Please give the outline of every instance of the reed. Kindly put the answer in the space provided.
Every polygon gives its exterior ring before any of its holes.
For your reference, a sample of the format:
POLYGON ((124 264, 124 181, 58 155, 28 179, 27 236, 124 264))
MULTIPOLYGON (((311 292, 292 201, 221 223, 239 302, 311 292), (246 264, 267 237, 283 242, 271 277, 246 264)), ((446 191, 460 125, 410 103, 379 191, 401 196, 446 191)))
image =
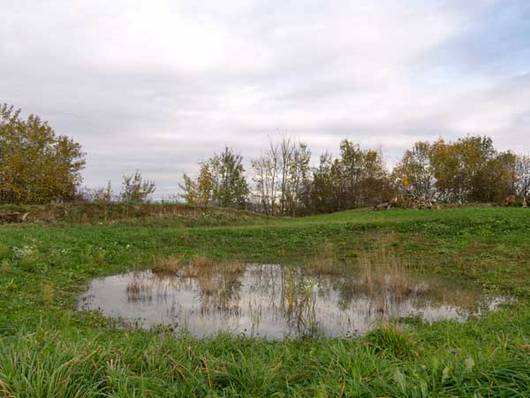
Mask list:
POLYGON ((426 293, 430 287, 427 284, 418 282, 412 275, 407 265, 402 258, 390 254, 382 248, 373 252, 364 253, 358 257, 358 266, 360 270, 360 276, 358 280, 358 284, 368 291, 372 293, 379 291, 387 291, 398 297, 403 297, 413 294, 418 295, 426 293))
POLYGON ((154 274, 163 275, 176 275, 178 271, 182 268, 183 263, 181 258, 177 256, 170 256, 170 257, 159 259, 157 259, 151 269, 154 274))
POLYGON ((140 301, 147 301, 152 299, 152 294, 153 286, 152 281, 143 277, 139 274, 135 274, 128 283, 126 288, 127 296, 128 300, 133 302, 140 301))

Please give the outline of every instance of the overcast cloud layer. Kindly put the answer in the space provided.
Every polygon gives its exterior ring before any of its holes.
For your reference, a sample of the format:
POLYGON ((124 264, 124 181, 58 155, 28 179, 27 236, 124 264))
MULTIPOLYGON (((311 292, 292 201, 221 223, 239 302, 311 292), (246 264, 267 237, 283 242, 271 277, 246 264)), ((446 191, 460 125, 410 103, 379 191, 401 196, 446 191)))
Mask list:
POLYGON ((84 184, 92 187, 104 185, 111 178, 117 186, 122 174, 138 168, 158 183, 160 196, 174 193, 182 172, 193 172, 196 163, 229 144, 249 158, 259 154, 270 136, 290 135, 309 144, 315 156, 326 149, 336 152, 339 141, 346 137, 367 146, 381 147, 390 163, 398 159, 402 151, 419 139, 452 138, 469 133, 490 134, 499 148, 530 153, 530 2, 526 0, 430 0, 243 1, 107 0, 76 1, 66 0, 4 0, 0 9, 0 102, 9 102, 49 121, 59 133, 74 136, 88 153, 84 184))

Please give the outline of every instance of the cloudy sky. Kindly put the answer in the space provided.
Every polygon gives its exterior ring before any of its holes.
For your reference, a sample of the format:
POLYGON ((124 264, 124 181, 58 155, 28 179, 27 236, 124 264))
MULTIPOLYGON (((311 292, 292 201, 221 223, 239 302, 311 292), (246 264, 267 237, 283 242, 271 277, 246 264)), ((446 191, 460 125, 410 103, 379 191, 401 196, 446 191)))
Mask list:
POLYGON ((160 196, 174 193, 182 172, 193 172, 196 163, 229 144, 248 158, 258 155, 270 137, 292 136, 309 144, 315 156, 326 149, 335 151, 340 140, 346 137, 367 147, 382 148, 389 163, 395 162, 403 150, 419 139, 452 138, 469 133, 490 134, 499 148, 530 153, 530 0, 322 0, 292 1, 230 0, 188 1, 166 0, 15 0, 2 0, 0 11, 0 102, 7 102, 46 119, 59 133, 74 136, 88 153, 84 184, 95 188, 110 179, 118 186, 121 175, 138 169, 158 183, 160 196))

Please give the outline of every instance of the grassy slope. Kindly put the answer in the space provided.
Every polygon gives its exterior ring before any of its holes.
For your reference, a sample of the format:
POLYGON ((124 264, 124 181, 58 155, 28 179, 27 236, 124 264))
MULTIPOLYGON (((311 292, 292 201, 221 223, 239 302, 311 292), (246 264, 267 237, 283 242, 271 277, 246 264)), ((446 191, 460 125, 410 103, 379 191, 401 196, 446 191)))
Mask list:
POLYGON ((18 223, 59 224, 99 224, 104 223, 108 224, 115 223, 140 225, 151 224, 163 225, 164 224, 189 226, 212 225, 230 225, 256 223, 268 219, 264 216, 254 213, 223 208, 207 207, 195 207, 177 203, 146 203, 142 204, 126 203, 92 203, 77 203, 38 205, 24 205, 0 204, 0 224, 18 223))
POLYGON ((260 220, 255 224, 215 226, 202 222, 197 226, 191 223, 151 222, 145 225, 0 226, 0 396, 34 397, 57 396, 237 396, 401 396, 464 395, 530 396, 530 212, 526 209, 465 208, 436 211, 400 210, 385 212, 355 211, 297 219, 260 220), (332 243, 338 258, 348 259, 383 245, 425 271, 453 275, 491 290, 518 296, 518 303, 488 316, 465 323, 443 322, 432 325, 416 324, 402 332, 389 326, 359 339, 329 339, 277 342, 267 342, 223 336, 201 341, 187 337, 175 338, 163 332, 122 331, 97 314, 74 312, 75 298, 92 277, 148 266, 154 257, 178 254, 186 256, 205 255, 212 258, 302 264, 305 258, 318 252, 325 242, 332 243))

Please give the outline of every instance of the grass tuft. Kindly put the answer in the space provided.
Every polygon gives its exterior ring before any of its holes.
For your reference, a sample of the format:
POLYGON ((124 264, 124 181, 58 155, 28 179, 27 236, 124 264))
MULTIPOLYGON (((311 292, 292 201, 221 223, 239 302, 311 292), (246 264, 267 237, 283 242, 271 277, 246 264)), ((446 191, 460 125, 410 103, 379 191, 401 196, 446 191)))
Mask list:
POLYGON ((410 337, 401 330, 395 324, 386 324, 370 332, 365 338, 368 345, 375 353, 379 354, 383 353, 399 359, 408 359, 417 357, 416 344, 412 341, 410 337))

